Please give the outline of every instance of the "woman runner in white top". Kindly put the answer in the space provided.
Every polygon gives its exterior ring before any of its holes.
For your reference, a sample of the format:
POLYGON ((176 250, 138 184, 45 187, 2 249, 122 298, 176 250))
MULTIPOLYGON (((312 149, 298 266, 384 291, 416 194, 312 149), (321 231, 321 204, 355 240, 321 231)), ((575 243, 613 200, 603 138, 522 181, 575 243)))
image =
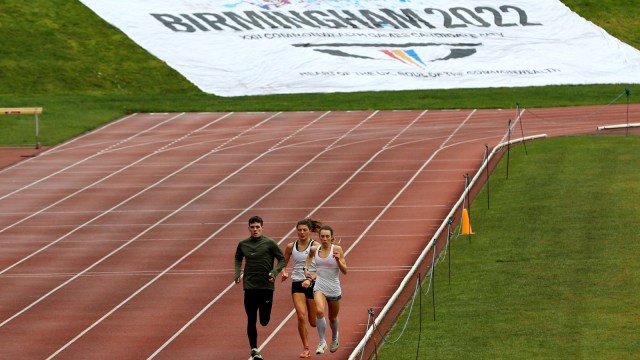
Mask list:
POLYGON ((284 281, 290 276, 287 272, 286 264, 292 259, 292 268, 291 273, 292 285, 291 290, 292 298, 297 317, 298 330, 303 346, 303 350, 299 357, 306 358, 311 356, 308 340, 307 318, 311 327, 316 327, 316 305, 313 296, 313 285, 311 277, 315 277, 315 267, 313 261, 309 266, 309 280, 305 275, 305 263, 311 248, 315 241, 310 239, 311 232, 317 232, 322 224, 317 221, 308 218, 298 221, 296 227, 298 238, 297 240, 287 245, 284 252, 285 262, 285 266, 281 273, 281 280, 284 281))
POLYGON ((315 354, 322 354, 325 352, 327 345, 325 338, 326 327, 325 312, 325 303, 327 304, 329 321, 330 327, 332 331, 332 339, 330 349, 332 353, 337 351, 339 345, 338 318, 340 306, 340 300, 342 296, 339 275, 341 273, 347 275, 347 266, 342 247, 338 245, 334 244, 335 239, 333 230, 330 226, 324 225, 319 229, 320 245, 313 245, 306 261, 307 268, 313 262, 315 262, 316 272, 315 277, 311 274, 305 270, 305 274, 309 277, 315 278, 314 291, 314 297, 316 305, 317 316, 316 323, 320 341, 315 354))

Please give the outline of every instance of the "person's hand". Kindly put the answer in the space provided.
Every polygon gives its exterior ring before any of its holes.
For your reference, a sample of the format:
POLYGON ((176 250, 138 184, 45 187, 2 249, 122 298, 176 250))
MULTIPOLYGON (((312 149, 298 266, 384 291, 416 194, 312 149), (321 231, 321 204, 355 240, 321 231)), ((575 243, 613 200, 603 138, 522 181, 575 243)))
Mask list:
POLYGON ((281 274, 281 282, 283 282, 288 279, 289 275, 284 269, 281 274))
POLYGON ((275 279, 272 274, 269 274, 269 282, 274 283, 275 281, 275 279))
POLYGON ((338 251, 334 251, 333 253, 333 257, 334 257, 336 261, 339 261, 341 256, 340 257, 340 253, 338 251))
POLYGON ((301 286, 306 289, 307 287, 308 289, 311 285, 311 281, 310 279, 306 279, 302 282, 301 286))

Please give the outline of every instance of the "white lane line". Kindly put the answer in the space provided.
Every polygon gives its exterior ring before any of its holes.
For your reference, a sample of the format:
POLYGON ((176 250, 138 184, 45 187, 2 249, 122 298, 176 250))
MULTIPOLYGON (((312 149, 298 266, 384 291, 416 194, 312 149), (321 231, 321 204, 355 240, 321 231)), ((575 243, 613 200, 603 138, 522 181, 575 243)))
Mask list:
MULTIPOLYGON (((438 150, 433 153, 414 174, 407 182, 396 194, 389 202, 369 224, 365 229, 345 252, 345 256, 349 254, 359 243, 370 230, 380 219, 406 190, 426 167, 445 146, 455 134, 459 131, 475 112, 474 109, 451 134, 448 138, 443 141, 438 150)), ((265 347, 275 336, 285 324, 287 322, 292 318, 295 313, 295 308, 288 315, 268 337, 259 348, 261 349, 265 347)), ((379 151, 374 157, 379 155, 379 151)), ((384 149, 388 148, 386 145, 384 149)))
MULTIPOLYGON (((326 153, 334 149, 340 140, 344 139, 346 135, 351 133, 377 114, 379 111, 375 111, 329 145, 325 149, 318 153, 312 158, 302 165, 279 184, 257 200, 252 205, 248 207, 241 213, 236 216, 234 220, 238 218, 256 205, 269 195, 285 184, 296 175, 310 165, 317 159, 326 153)), ((148 359, 152 359, 158 354, 203 314, 230 290, 236 284, 232 281, 220 294, 203 308, 179 330, 153 353, 149 357, 148 359)), ((228 222, 225 226, 208 237, 199 247, 203 245, 225 228, 232 223, 228 222)), ((291 230, 278 244, 285 240, 293 230, 291 230)), ((269 150, 277 150, 275 147, 269 150)), ((172 267, 179 263, 177 262, 172 267)))
MULTIPOLYGON (((106 151, 103 149, 94 154, 87 157, 63 168, 57 171, 42 178, 22 187, 0 197, 0 201, 5 199, 19 192, 29 188, 46 180, 83 163, 101 155, 106 151)), ((168 119, 159 123, 152 127, 144 130, 129 137, 125 139, 120 140, 119 142, 108 147, 105 149, 110 149, 116 146, 131 140, 162 125, 180 116, 185 113, 176 116, 168 119)))
MULTIPOLYGON (((220 299, 224 295, 235 285, 232 281, 220 294, 204 307, 180 329, 153 353, 147 359, 152 359, 171 343, 220 299)), ((328 196, 307 215, 307 217, 313 214, 332 198, 354 178, 359 173, 380 154, 385 151, 390 143, 398 137, 396 136, 386 144, 347 179, 333 192, 328 196)), ((378 111, 376 111, 347 132, 347 133, 339 138, 296 171, 297 172, 308 166, 314 161, 325 153, 336 148, 339 141, 345 138, 346 135, 352 132, 378 113, 378 111)), ((279 329, 295 312, 295 309, 289 315, 269 337, 265 341, 260 348, 261 350, 275 334, 279 329)), ((427 111, 425 110, 409 124, 400 131, 402 133, 422 117, 427 111)), ((296 230, 292 229, 277 243, 280 244, 290 236, 296 230)))
MULTIPOLYGON (((43 208, 38 211, 34 212, 18 221, 1 229, 0 230, 0 234, 30 219, 79 194, 111 178, 144 161, 153 156, 158 154, 160 150, 164 150, 177 142, 186 138, 192 134, 202 130, 232 114, 231 112, 225 115, 208 123, 184 136, 164 146, 159 150, 157 150, 147 155, 92 183, 74 192, 43 208)), ((167 120, 168 122, 180 116, 181 115, 176 116, 167 120)), ((99 153, 104 153, 108 150, 103 150, 99 153)), ((106 149, 111 149, 114 145, 106 149)), ((3 270, 0 274, 4 272, 3 270)))
MULTIPOLYGON (((46 298, 104 261, 149 231, 157 226, 176 213, 213 189, 213 186, 206 191, 202 193, 146 229, 142 232, 105 256, 62 284, 51 290, 23 309, 0 323, 0 328, 2 327, 46 298)), ((214 152, 214 149, 208 153, 203 155, 163 178, 145 189, 130 197, 108 210, 88 221, 59 238, 55 241, 26 257, 2 271, 0 275, 14 267, 39 253, 77 231, 83 227, 107 214, 112 210, 118 207, 159 184, 169 178, 194 164, 214 152)), ((244 131, 247 132, 270 120, 278 114, 276 114, 244 131)), ((246 164, 242 169, 248 166, 246 164)))
MULTIPOLYGON (((215 232, 160 273, 155 277, 132 294, 71 340, 47 358, 50 359, 56 356, 103 321, 160 278, 166 274, 188 257, 207 243, 214 237, 236 221, 244 214, 287 182, 297 174, 303 167, 289 176, 279 184, 242 211, 215 232)), ((274 147, 256 157, 208 189, 156 223, 155 225, 128 242, 85 270, 85 272, 89 270, 105 259, 118 251, 154 227, 175 214, 209 192, 268 154, 278 149, 274 147)), ((300 129, 296 130, 297 133, 310 126, 328 114, 330 112, 325 113, 300 129)), ((260 124, 264 123, 278 115, 278 113, 261 122, 260 124)), ((282 144, 284 139, 277 143, 282 144)))
MULTIPOLYGON (((130 271, 124 272, 112 271, 90 272, 83 274, 83 277, 114 277, 131 276, 135 277, 140 276, 157 276, 162 271, 141 270, 139 271, 130 271)), ((202 269, 180 270, 173 270, 166 273, 166 275, 193 275, 214 276, 234 274, 234 269, 228 268, 222 269, 202 269)), ((398 271, 410 269, 411 265, 384 265, 386 266, 365 267, 367 266, 357 267, 349 266, 349 272, 379 272, 398 271)), ((39 278, 70 277, 76 275, 75 273, 26 273, 22 274, 13 274, 1 276, 3 278, 39 278)))
MULTIPOLYGON (((76 227, 75 227, 64 235, 49 243, 41 248, 26 256, 5 268, 0 271, 0 275, 4 274, 22 263, 46 250, 50 247, 60 242, 69 236, 99 219, 128 202, 132 199, 149 190, 180 171, 191 164, 189 164, 180 169, 133 195, 109 209, 100 213, 84 223, 76 227)), ((0 323, 0 327, 4 326, 5 322, 0 323)), ((208 155, 209 154, 204 154, 201 158, 208 155)), ((199 158, 193 162, 200 159, 199 158)))
MULTIPOLYGON (((78 141, 83 138, 100 132, 103 130, 135 117, 138 114, 131 114, 127 116, 115 121, 109 123, 92 131, 93 132, 86 133, 70 140, 55 147, 47 150, 39 154, 38 157, 46 156, 52 153, 56 152, 65 151, 59 149, 63 148, 68 147, 68 145, 78 141)), ((24 161, 22 161, 11 166, 4 168, 0 170, 0 174, 16 167, 22 166, 32 160, 36 157, 32 157, 24 161)))

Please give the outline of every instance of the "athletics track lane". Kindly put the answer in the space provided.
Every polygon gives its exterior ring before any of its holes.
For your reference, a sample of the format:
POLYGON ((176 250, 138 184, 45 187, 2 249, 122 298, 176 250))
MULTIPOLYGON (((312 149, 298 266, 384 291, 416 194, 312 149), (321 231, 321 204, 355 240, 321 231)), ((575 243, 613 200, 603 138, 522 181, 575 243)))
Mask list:
MULTIPOLYGON (((344 297, 341 314, 341 350, 323 358, 346 359, 364 334, 368 307, 379 311, 463 191, 465 173, 473 175, 483 159, 485 143, 492 147, 506 139, 507 120, 516 118, 515 110, 455 111, 391 111, 271 113, 135 114, 0 171, 0 284, 4 290, 0 296, 0 358, 44 359, 52 355, 56 358, 131 359, 242 359, 248 356, 241 286, 231 286, 233 255, 238 240, 247 236, 246 220, 255 213, 265 217, 265 233, 285 245, 294 238, 294 222, 308 215, 333 225, 347 252, 349 274, 343 277, 344 297)), ((522 124, 514 123, 511 138, 547 133, 552 136, 593 132, 596 126, 624 123, 627 107, 613 106, 530 110, 523 113, 522 124)), ((278 282, 270 326, 258 329, 260 345, 268 339, 262 353, 269 359, 295 359, 300 347, 287 283, 278 282)), ((318 342, 314 329, 310 333, 312 347, 318 342)), ((631 117, 637 119, 638 107, 632 107, 631 117)))

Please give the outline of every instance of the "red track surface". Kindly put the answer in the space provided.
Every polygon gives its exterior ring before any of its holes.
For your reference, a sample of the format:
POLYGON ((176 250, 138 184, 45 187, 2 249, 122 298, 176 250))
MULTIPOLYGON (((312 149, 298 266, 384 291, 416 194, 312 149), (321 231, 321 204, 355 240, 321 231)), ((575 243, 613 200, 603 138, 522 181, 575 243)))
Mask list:
MULTIPOLYGON (((364 335, 369 308, 381 309, 463 191, 466 173, 474 176, 484 157, 486 143, 491 148, 506 140, 508 119, 516 119, 516 110, 384 111, 265 113, 135 114, 0 171, 0 359, 246 359, 249 353, 241 285, 233 286, 233 257, 238 240, 248 236, 246 220, 255 213, 265 218, 265 233, 284 245, 294 239, 294 222, 309 215, 333 226, 345 251, 350 273, 342 278, 341 347, 337 353, 321 355, 325 359, 346 359, 364 335)), ((624 106, 535 109, 525 111, 520 123, 514 121, 511 139, 542 134, 553 136, 594 132, 597 126, 639 121, 640 106, 624 106)), ((258 329, 265 359, 296 359, 301 347, 289 292, 290 282, 277 282, 271 324, 258 329)), ((318 338, 313 328, 309 336, 314 347, 318 338)))

